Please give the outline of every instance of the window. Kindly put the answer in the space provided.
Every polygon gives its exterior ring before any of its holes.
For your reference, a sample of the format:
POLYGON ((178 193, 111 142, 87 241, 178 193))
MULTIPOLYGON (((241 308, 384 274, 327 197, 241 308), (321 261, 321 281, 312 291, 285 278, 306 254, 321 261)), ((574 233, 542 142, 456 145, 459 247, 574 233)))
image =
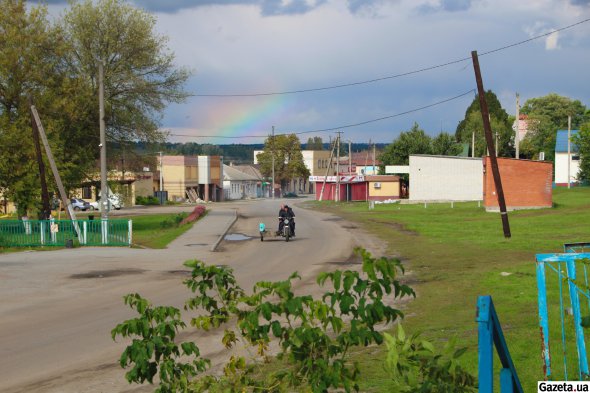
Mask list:
POLYGON ((580 160, 580 156, 578 155, 572 155, 572 161, 578 161, 580 160))
POLYGON ((85 199, 92 199, 92 188, 89 186, 84 186, 86 187, 82 187, 82 198, 85 199))
POLYGON ((318 163, 317 164, 318 168, 322 168, 322 160, 319 160, 318 158, 318 163))

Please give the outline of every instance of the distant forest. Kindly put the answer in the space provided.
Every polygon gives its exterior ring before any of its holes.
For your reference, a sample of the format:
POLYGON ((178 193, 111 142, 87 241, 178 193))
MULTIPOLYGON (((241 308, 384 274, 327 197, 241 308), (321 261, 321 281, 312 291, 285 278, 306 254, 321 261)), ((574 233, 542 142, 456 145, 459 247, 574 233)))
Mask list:
MULTIPOLYGON (((221 145, 190 143, 167 143, 155 146, 142 143, 136 143, 135 153, 142 155, 151 155, 157 152, 162 151, 164 155, 184 155, 188 156, 195 155, 216 155, 223 156, 224 163, 245 164, 251 164, 253 161, 253 152, 256 150, 264 150, 264 144, 233 144, 221 145)), ((369 147, 369 143, 353 143, 351 146, 353 152, 366 151, 369 147)), ((348 155, 348 143, 341 143, 340 155, 348 155)), ((376 147, 377 151, 382 150, 387 144, 377 142, 376 147)), ((322 149, 327 150, 331 149, 330 143, 322 143, 322 149)), ((301 144, 302 151, 307 149, 307 144, 301 144)))

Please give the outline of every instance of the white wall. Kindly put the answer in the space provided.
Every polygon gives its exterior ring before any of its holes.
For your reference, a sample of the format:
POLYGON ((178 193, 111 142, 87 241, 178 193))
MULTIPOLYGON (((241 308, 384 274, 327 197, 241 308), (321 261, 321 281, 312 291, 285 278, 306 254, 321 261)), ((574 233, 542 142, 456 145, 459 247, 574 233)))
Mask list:
MULTIPOLYGON (((568 168, 568 157, 567 153, 555 153, 555 177, 554 182, 558 184, 567 184, 568 182, 567 178, 568 168)), ((570 176, 571 182, 577 182, 577 176, 579 169, 579 160, 572 160, 570 166, 570 176)), ((580 157, 577 153, 575 156, 580 157)), ((574 155, 572 153, 572 158, 574 155)))
POLYGON ((410 176, 409 199, 419 201, 425 200, 466 201, 483 199, 483 163, 481 158, 411 155, 409 160, 410 176))

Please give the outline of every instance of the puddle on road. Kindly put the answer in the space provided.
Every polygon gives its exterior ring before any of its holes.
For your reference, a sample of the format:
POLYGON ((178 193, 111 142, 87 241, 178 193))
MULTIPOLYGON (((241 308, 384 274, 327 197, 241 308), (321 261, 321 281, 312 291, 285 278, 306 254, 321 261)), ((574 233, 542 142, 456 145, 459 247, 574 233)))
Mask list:
POLYGON ((236 233, 238 234, 227 234, 224 239, 228 241, 239 241, 250 240, 253 238, 250 236, 245 236, 247 235, 236 233))
POLYGON ((145 270, 139 269, 119 269, 117 270, 112 270, 94 271, 86 273, 76 274, 71 275, 70 278, 75 279, 86 279, 105 278, 121 276, 126 275, 132 275, 141 274, 145 272, 145 270))

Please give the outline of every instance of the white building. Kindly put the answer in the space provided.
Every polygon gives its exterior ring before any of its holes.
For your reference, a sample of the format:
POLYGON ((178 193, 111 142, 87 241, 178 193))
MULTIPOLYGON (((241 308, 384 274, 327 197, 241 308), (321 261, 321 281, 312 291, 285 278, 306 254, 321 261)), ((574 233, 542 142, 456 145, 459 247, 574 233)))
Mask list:
POLYGON ((260 194, 261 182, 257 177, 243 172, 231 166, 225 165, 223 167, 223 187, 225 200, 233 200, 249 198, 255 198, 260 194))
MULTIPOLYGON (((579 166, 580 160, 578 146, 570 142, 570 153, 568 158, 568 130, 558 130, 557 132, 555 150, 555 173, 554 182, 556 185, 565 186, 568 184, 568 164, 569 162, 570 183, 577 183, 577 177, 579 170, 579 166)), ((578 130, 571 130, 570 136, 572 137, 578 133, 578 130)))
POLYGON ((482 158, 475 158, 451 156, 410 155, 409 160, 409 199, 415 201, 478 201, 483 199, 483 165, 482 158))

